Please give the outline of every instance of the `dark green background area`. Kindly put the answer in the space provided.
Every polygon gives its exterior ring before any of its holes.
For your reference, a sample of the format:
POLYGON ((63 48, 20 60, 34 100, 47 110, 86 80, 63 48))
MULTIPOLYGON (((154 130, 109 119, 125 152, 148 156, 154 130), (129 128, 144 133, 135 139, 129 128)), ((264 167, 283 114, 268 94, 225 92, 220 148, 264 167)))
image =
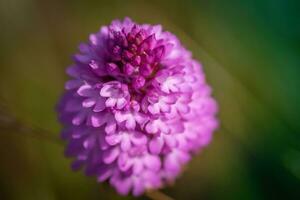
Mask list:
POLYGON ((296 0, 232 0, 166 1, 162 0, 144 1, 110 1, 11 0, 0 0, 0 96, 7 105, 10 114, 15 116, 24 124, 38 125, 53 134, 39 137, 22 130, 18 124, 7 126, 7 119, 0 120, 0 200, 72 200, 81 199, 98 200, 135 199, 131 197, 119 197, 109 186, 97 184, 93 178, 87 178, 81 173, 73 173, 69 167, 70 161, 63 156, 63 145, 48 139, 52 137, 59 138, 60 127, 57 121, 54 107, 63 90, 63 85, 66 80, 65 69, 71 62, 70 56, 76 52, 79 42, 86 41, 90 33, 98 31, 99 27, 109 23, 112 19, 128 16, 140 23, 162 24, 164 28, 178 35, 184 45, 193 52, 194 57, 202 62, 209 82, 213 87, 213 93, 219 104, 221 127, 216 133, 212 144, 199 155, 195 157, 175 184, 162 191, 178 200, 203 199, 300 199, 300 77, 300 2, 296 0))

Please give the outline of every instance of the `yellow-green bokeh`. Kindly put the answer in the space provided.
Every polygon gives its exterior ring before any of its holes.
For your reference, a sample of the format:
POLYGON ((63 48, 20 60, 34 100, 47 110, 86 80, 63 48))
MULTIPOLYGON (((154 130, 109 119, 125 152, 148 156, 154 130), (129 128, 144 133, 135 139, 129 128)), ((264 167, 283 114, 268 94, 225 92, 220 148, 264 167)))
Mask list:
MULTIPOLYGON (((6 101, 11 113, 19 118, 22 122, 39 126, 53 133, 53 137, 59 138, 60 127, 56 119, 55 105, 63 90, 63 85, 66 80, 65 68, 72 63, 70 57, 77 49, 79 42, 86 41, 90 33, 98 31, 99 26, 110 23, 112 19, 128 16, 141 23, 161 24, 180 38, 185 46, 192 51, 195 58, 201 61, 209 83, 213 86, 213 93, 219 103, 221 128, 215 135, 212 144, 193 160, 175 184, 163 190, 175 199, 185 200, 196 199, 300 199, 300 139, 299 134, 300 92, 300 43, 299 2, 290 0, 236 0, 224 1, 220 0, 178 1, 171 0, 133 1, 111 0, 107 1, 13 0, 0 0, 0 56, 0 97, 6 101)), ((64 158, 62 145, 28 135, 18 131, 17 127, 4 128, 0 128, 0 199, 26 200, 111 199, 135 199, 131 197, 120 197, 109 187, 97 184, 94 179, 85 177, 82 173, 73 173, 69 167, 70 160, 64 158)))

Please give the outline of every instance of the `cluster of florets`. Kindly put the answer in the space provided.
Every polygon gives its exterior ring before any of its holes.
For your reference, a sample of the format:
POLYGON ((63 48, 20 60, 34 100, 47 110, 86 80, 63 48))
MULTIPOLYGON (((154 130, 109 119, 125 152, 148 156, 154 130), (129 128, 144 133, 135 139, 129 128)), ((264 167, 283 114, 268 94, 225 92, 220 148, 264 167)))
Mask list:
POLYGON ((71 166, 75 169, 84 168, 87 175, 96 176, 99 182, 108 181, 121 194, 128 194, 131 190, 134 195, 141 195, 145 190, 159 188, 176 178, 184 165, 190 160, 192 154, 199 151, 210 142, 213 132, 217 126, 217 121, 215 117, 217 106, 211 95, 211 88, 206 84, 204 74, 199 63, 191 58, 191 54, 183 47, 175 36, 168 32, 163 32, 160 25, 152 26, 147 24, 139 25, 127 18, 123 21, 113 21, 111 25, 102 27, 98 33, 90 35, 89 43, 79 45, 80 53, 74 56, 75 64, 68 68, 67 72, 72 78, 66 85, 66 92, 59 104, 58 112, 60 119, 64 126, 62 137, 68 141, 66 155, 76 158, 71 166))

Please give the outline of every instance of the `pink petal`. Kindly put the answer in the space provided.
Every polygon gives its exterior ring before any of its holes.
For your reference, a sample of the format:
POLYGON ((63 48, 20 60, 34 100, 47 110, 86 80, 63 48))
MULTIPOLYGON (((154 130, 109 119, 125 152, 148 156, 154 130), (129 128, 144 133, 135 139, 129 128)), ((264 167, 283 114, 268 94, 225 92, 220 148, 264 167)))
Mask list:
POLYGON ((125 98, 121 98, 117 100, 117 107, 118 109, 122 109, 127 103, 127 100, 125 98))
POLYGON ((106 117, 102 114, 92 114, 90 120, 91 118, 91 125, 94 127, 99 127, 106 123, 106 117))
POLYGON ((168 134, 170 132, 170 128, 162 121, 161 120, 157 122, 158 129, 163 133, 168 134))
POLYGON ((110 146, 106 141, 104 135, 103 137, 102 135, 98 137, 98 143, 100 147, 101 150, 107 150, 110 146))
POLYGON ((65 110, 68 112, 75 112, 81 110, 81 105, 79 100, 77 99, 74 99, 70 100, 66 103, 65 110))
POLYGON ((101 170, 100 175, 98 175, 97 179, 99 182, 103 182, 107 180, 113 173, 113 170, 108 168, 105 170, 101 170))
POLYGON ((145 128, 148 133, 153 134, 157 133, 158 132, 158 128, 156 124, 152 121, 150 121, 146 126, 145 128))
POLYGON ((85 99, 82 103, 82 106, 86 108, 92 107, 94 104, 95 106, 96 100, 95 98, 87 98, 89 99, 85 99))
POLYGON ((168 171, 175 173, 175 174, 179 172, 180 170, 180 164, 177 160, 174 154, 171 154, 167 156, 164 163, 164 168, 168 171))
POLYGON ((103 97, 111 97, 112 93, 112 88, 113 86, 109 84, 105 85, 104 85, 100 91, 100 95, 103 97))
POLYGON ((134 196, 138 196, 142 194, 144 192, 145 188, 144 184, 140 177, 139 177, 135 179, 134 178, 133 189, 133 194, 134 196))
POLYGON ((75 60, 76 60, 82 63, 86 64, 90 62, 90 57, 86 55, 76 54, 74 56, 75 60))
POLYGON ((149 105, 148 108, 149 112, 152 114, 158 114, 160 111, 159 106, 156 102, 156 104, 149 105))
POLYGON ((135 114, 135 118, 136 122, 142 126, 148 121, 148 117, 145 115, 138 112, 138 113, 135 114))
POLYGON ((136 132, 131 136, 131 141, 133 144, 138 146, 143 145, 147 143, 147 138, 144 134, 136 132))
POLYGON ((132 164, 132 163, 127 153, 121 153, 118 159, 118 166, 121 171, 127 171, 131 168, 132 164))
POLYGON ((190 109, 188 105, 186 104, 180 104, 176 107, 179 112, 183 114, 188 113, 190 109))
POLYGON ((132 117, 131 117, 126 120, 126 124, 125 125, 127 129, 135 129, 136 125, 136 122, 134 118, 132 117))
POLYGON ((86 97, 90 97, 94 95, 95 93, 91 86, 87 84, 86 84, 82 86, 77 90, 77 93, 81 96, 86 97))
POLYGON ((117 99, 113 98, 108 98, 105 103, 106 106, 109 107, 114 107, 117 101, 117 99))
POLYGON ((175 147, 177 144, 176 140, 172 134, 168 135, 164 135, 165 143, 170 147, 175 147))
POLYGON ((103 162, 106 164, 110 164, 115 161, 118 156, 120 152, 118 147, 114 147, 116 148, 109 149, 105 151, 104 150, 103 157, 103 162))
POLYGON ((191 158, 191 156, 187 153, 182 151, 178 151, 176 152, 177 154, 177 158, 181 163, 186 164, 191 158))
POLYGON ((127 118, 128 117, 124 114, 118 111, 118 112, 115 113, 115 117, 116 121, 120 123, 126 120, 127 118))
POLYGON ((161 166, 161 162, 159 157, 157 156, 151 155, 147 155, 144 159, 144 163, 147 167, 149 169, 154 171, 158 171, 159 170, 161 166))
POLYGON ((116 123, 113 121, 109 121, 106 126, 105 128, 105 132, 108 134, 110 134, 115 133, 116 129, 116 123))
POLYGON ((128 151, 131 147, 131 143, 130 139, 128 135, 124 135, 127 133, 124 133, 122 139, 121 145, 121 149, 124 151, 128 151))
POLYGON ((170 96, 165 96, 163 97, 163 101, 169 104, 172 104, 176 102, 177 98, 174 96, 172 95, 168 95, 170 96))
POLYGON ((82 85, 82 81, 78 80, 71 80, 67 81, 65 85, 65 89, 69 90, 77 88, 81 86, 82 85))
POLYGON ((92 136, 94 135, 91 136, 84 141, 83 145, 85 149, 90 149, 94 147, 95 143, 95 137, 92 136))
POLYGON ((163 112, 170 112, 171 108, 170 105, 164 103, 160 103, 160 108, 162 111, 163 112))
POLYGON ((164 144, 164 140, 160 137, 156 137, 152 139, 149 144, 149 149, 152 154, 159 154, 161 151, 164 144))
POLYGON ((100 112, 104 110, 106 108, 105 103, 105 99, 103 98, 99 98, 97 101, 95 106, 93 110, 95 112, 100 112))
POLYGON ((82 124, 86 117, 86 112, 83 111, 79 113, 72 119, 72 124, 77 125, 78 125, 82 124))
POLYGON ((143 170, 144 169, 143 164, 141 160, 135 160, 133 164, 133 173, 136 174, 140 174, 143 170))
POLYGON ((129 192, 132 186, 132 182, 131 178, 127 178, 119 181, 118 182, 116 186, 117 191, 121 194, 123 195, 127 195, 129 192))
POLYGON ((121 142, 122 136, 119 134, 110 134, 112 135, 107 135, 105 138, 106 142, 110 145, 115 145, 121 142))

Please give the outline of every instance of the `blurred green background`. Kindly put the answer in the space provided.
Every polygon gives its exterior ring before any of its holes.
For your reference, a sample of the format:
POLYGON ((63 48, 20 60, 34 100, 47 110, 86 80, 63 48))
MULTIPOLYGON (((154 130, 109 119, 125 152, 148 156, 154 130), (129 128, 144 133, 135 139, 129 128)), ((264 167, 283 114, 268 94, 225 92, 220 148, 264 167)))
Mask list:
POLYGON ((1 110, 0 125, 0 200, 66 200, 87 199, 91 200, 134 199, 133 197, 119 197, 110 187, 97 184, 93 178, 87 178, 81 173, 74 173, 69 169, 70 160, 64 158, 62 144, 49 138, 59 138, 60 127, 56 119, 55 105, 63 90, 63 85, 67 78, 64 71, 71 62, 70 56, 75 52, 79 42, 86 41, 89 33, 98 31, 99 27, 114 19, 129 16, 139 23, 163 24, 164 28, 176 34, 197 59, 202 60, 209 84, 213 86, 214 94, 220 106, 221 127, 214 137, 212 144, 193 160, 174 185, 162 191, 178 200, 201 199, 300 199, 300 125, 299 121, 300 105, 300 4, 298 0, 234 0, 164 1, 160 0, 144 1, 121 1, 31 0, 0 0, 0 95, 8 110, 1 110), (41 130, 32 135, 22 124, 36 125, 52 133, 52 135, 41 130), (8 116, 15 116, 17 120, 8 116))

